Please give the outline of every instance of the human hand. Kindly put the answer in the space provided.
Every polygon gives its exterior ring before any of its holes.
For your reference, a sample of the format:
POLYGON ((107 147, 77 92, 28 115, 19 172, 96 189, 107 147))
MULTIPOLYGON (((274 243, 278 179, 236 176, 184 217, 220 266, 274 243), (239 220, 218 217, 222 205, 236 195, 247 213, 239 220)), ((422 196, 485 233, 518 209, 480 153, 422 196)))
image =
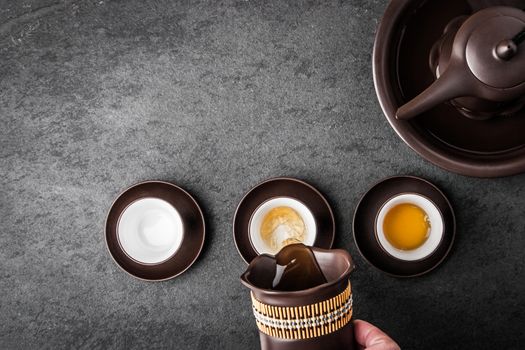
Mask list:
POLYGON ((360 346, 360 349, 369 350, 400 350, 400 348, 395 341, 378 328, 369 323, 365 321, 359 320, 354 320, 354 332, 357 344, 360 346))

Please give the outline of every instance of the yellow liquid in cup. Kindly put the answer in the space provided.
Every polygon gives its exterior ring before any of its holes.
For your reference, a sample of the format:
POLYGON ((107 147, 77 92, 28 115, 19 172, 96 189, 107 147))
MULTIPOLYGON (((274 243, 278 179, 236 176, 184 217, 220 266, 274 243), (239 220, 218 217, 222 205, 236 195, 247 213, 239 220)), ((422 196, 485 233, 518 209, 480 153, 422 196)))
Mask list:
POLYGON ((264 217, 260 229, 260 234, 262 239, 269 247, 275 251, 278 251, 287 245, 295 243, 304 243, 306 232, 306 227, 301 216, 292 208, 286 206, 282 206, 271 209, 264 217))
POLYGON ((430 224, 428 217, 425 211, 416 205, 407 203, 402 203, 391 208, 385 216, 383 223, 383 230, 386 238, 391 245, 400 250, 413 250, 423 245, 429 236, 430 224))

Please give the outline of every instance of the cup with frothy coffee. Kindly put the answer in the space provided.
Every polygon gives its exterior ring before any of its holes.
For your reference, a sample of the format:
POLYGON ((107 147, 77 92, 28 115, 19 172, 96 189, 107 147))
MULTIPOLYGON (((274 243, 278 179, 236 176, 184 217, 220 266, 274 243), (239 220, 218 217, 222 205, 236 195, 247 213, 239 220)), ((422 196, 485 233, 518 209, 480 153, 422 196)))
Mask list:
POLYGON ((296 243, 302 243, 310 246, 314 244, 316 236, 316 223, 313 214, 307 206, 297 199, 286 197, 276 197, 263 202, 252 214, 249 225, 249 235, 250 241, 254 249, 260 254, 266 253, 274 255, 285 246, 296 243))

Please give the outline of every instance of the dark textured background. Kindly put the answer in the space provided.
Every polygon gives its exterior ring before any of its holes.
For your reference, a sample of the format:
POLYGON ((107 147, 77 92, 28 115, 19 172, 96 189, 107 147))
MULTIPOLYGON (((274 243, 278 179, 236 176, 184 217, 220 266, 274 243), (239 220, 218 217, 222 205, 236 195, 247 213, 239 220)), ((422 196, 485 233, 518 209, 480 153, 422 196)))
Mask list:
POLYGON ((281 175, 295 176, 311 182, 324 192, 334 207, 338 228, 335 246, 349 249, 359 266, 353 277, 356 316, 378 324, 408 349, 523 349, 525 317, 525 215, 525 175, 489 180, 464 177, 444 171, 421 159, 397 137, 383 116, 374 93, 371 70, 371 56, 374 32, 388 1, 71 1, 0 0, 0 348, 90 348, 258 349, 258 338, 250 310, 248 291, 238 282, 245 266, 233 243, 231 222, 234 209, 244 192, 265 178, 281 175), (358 254, 351 236, 352 215, 360 195, 376 180, 394 174, 420 175, 436 183, 449 195, 457 213, 458 234, 454 250, 442 266, 427 276, 408 280, 394 279, 370 267, 358 254), (207 245, 195 265, 179 278, 161 283, 139 282, 121 271, 108 256, 103 237, 105 213, 115 196, 125 187, 148 178, 173 181, 195 194, 208 219, 207 245))

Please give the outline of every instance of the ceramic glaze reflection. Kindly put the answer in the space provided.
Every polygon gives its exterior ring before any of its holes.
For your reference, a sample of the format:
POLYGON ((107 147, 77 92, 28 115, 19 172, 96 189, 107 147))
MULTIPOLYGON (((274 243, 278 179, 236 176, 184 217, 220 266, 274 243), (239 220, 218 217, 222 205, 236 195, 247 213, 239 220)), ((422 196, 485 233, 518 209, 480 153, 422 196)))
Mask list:
POLYGON ((293 244, 280 251, 276 256, 276 266, 275 275, 272 282, 272 289, 282 291, 295 291, 308 289, 326 283, 327 280, 319 266, 313 253, 308 247, 302 244, 293 244))
POLYGON ((178 212, 172 205, 165 201, 157 198, 144 198, 134 202, 126 208, 119 219, 118 228, 118 238, 123 250, 132 258, 137 261, 142 263, 151 264, 159 263, 171 257, 178 249, 182 243, 183 233, 183 228, 182 221, 178 212))

